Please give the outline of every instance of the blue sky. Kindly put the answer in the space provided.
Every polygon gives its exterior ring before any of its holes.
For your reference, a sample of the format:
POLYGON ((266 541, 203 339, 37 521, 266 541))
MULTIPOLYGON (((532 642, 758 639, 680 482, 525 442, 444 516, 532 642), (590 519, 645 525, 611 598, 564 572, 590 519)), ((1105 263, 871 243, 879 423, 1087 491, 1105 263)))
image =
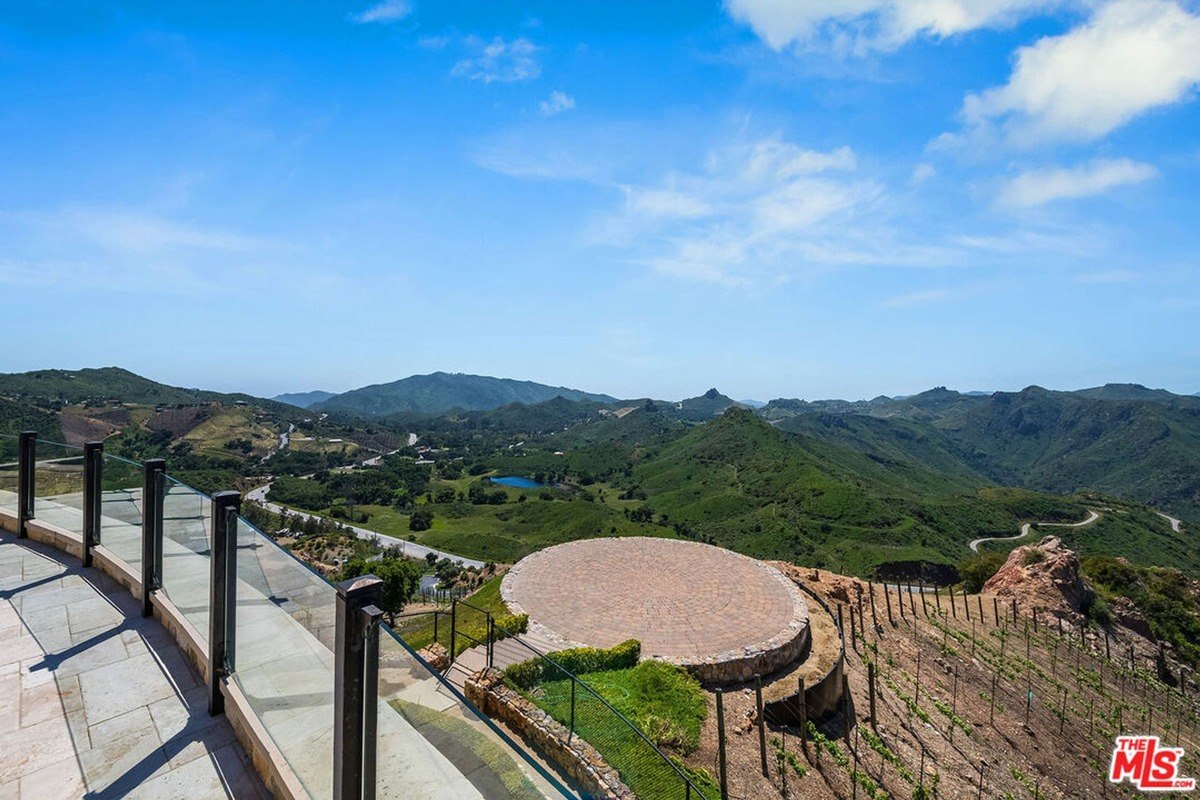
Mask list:
POLYGON ((5 298, 0 371, 117 364, 169 383, 257 393, 348 388, 438 369, 518 377, 628 396, 685 397, 715 386, 736 397, 871 397, 946 385, 961 389, 1072 388, 1131 380, 1187 393, 1200 391, 1200 4, 1191 0, 731 0, 725 3, 178 2, 15 2, 0 9, 0 290, 5 298))

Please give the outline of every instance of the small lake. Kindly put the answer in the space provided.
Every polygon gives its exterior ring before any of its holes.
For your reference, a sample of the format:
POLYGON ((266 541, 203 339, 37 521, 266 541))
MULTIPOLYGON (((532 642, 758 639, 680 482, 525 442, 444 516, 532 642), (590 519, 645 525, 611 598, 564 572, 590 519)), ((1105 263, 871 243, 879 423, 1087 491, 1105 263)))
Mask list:
POLYGON ((526 477, 514 476, 491 477, 491 483, 519 489, 533 489, 542 488, 546 485, 526 477))

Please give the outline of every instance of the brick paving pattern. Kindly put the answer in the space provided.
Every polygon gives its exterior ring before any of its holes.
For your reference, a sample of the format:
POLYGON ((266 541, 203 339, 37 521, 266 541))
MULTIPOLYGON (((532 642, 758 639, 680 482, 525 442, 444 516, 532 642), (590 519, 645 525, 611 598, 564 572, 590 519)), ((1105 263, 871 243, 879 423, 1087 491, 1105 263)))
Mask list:
POLYGON ((644 658, 657 658, 688 666, 726 654, 738 654, 748 648, 762 648, 807 618, 807 607, 797 588, 779 571, 759 561, 723 549, 694 542, 643 537, 589 539, 555 546, 527 556, 505 576, 501 589, 504 600, 515 611, 529 613, 533 631, 559 638, 563 644, 608 647, 631 638, 640 639, 644 658))

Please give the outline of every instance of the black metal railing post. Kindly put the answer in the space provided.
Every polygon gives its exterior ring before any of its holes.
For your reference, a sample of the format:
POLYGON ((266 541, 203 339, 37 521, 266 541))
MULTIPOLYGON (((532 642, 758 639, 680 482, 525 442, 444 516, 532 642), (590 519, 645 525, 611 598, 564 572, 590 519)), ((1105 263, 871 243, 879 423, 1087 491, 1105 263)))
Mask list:
POLYGON ((238 515, 242 496, 234 490, 213 494, 211 505, 210 597, 209 612, 208 709, 211 716, 224 712, 224 696, 221 690, 221 680, 230 674, 234 656, 234 643, 237 569, 236 571, 236 540, 238 515))
POLYGON ((162 459, 149 459, 143 465, 142 508, 142 572, 141 601, 143 618, 152 615, 152 592, 161 586, 161 570, 156 568, 161 564, 160 554, 162 549, 163 527, 163 501, 159 475, 166 472, 166 462, 162 459))
POLYGON ((32 431, 24 431, 19 434, 18 467, 18 506, 17 537, 22 538, 27 536, 26 522, 33 518, 35 511, 34 506, 37 432, 32 431))
POLYGON ((379 625, 384 612, 375 605, 369 605, 359 612, 360 623, 364 629, 364 692, 363 715, 363 759, 362 800, 376 800, 376 776, 378 725, 377 719, 378 709, 379 625))
POLYGON ((94 441, 84 443, 83 488, 83 567, 92 566, 92 548, 100 542, 103 453, 103 443, 94 441))
POLYGON ((450 618, 451 622, 450 627, 449 662, 452 665, 455 661, 456 641, 457 629, 457 599, 452 599, 451 605, 450 618))
POLYGON ((489 612, 487 619, 487 628, 488 632, 487 639, 487 666, 490 670, 494 665, 495 624, 494 619, 489 612))
POLYGON ((365 730, 365 723, 374 720, 374 707, 377 700, 377 664, 368 675, 367 660, 368 650, 377 650, 377 638, 374 647, 368 647, 368 639, 378 631, 377 618, 373 624, 367 624, 374 612, 382 602, 382 581, 373 574, 343 581, 337 587, 335 634, 333 793, 334 800, 364 800, 364 786, 375 783, 373 751, 374 741, 367 747, 366 738, 375 739, 376 730, 365 730), (372 752, 370 760, 366 759, 369 748, 372 752), (367 766, 373 770, 371 774, 366 773, 367 766), (370 717, 367 711, 368 703, 371 707, 370 717))
POLYGON ((570 713, 569 732, 568 743, 572 739, 575 731, 576 701, 576 688, 577 680, 572 673, 570 688, 570 713))

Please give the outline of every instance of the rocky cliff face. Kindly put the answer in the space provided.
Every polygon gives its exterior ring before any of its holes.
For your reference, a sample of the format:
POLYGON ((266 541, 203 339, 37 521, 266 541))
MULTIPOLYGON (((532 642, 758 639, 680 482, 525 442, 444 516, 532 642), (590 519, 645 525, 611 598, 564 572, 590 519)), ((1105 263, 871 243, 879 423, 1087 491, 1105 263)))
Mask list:
POLYGON ((1078 557, 1055 536, 1047 536, 1035 545, 1022 546, 1013 550, 1000 570, 985 583, 982 593, 1018 598, 1021 603, 1033 605, 1057 616, 1076 620, 1090 600, 1091 592, 1080 576, 1078 557))

